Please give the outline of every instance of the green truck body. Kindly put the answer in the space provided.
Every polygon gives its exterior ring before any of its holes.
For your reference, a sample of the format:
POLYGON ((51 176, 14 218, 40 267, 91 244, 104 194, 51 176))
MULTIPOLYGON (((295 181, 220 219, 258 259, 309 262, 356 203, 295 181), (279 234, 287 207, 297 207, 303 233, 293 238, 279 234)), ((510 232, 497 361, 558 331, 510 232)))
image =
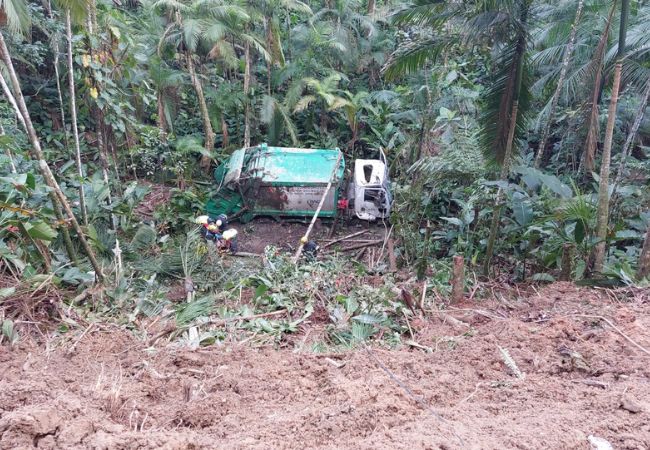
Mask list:
POLYGON ((241 221, 246 222, 257 216, 277 216, 300 217, 313 216, 333 173, 335 173, 333 185, 327 195, 318 217, 335 217, 345 170, 344 158, 339 159, 340 149, 309 149, 272 147, 262 144, 257 146, 237 150, 229 158, 216 168, 214 175, 218 188, 216 195, 206 204, 206 213, 213 217, 222 214, 239 216, 241 221), (335 171, 337 159, 339 164, 335 171))

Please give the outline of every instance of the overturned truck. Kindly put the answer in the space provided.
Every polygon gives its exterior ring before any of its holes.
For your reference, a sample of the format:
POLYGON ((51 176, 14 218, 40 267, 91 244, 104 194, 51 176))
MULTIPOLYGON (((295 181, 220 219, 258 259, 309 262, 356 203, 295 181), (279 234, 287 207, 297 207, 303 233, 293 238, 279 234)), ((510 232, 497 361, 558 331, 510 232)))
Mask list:
POLYGON ((389 216, 392 199, 390 189, 387 164, 382 152, 380 160, 355 160, 353 169, 347 177, 345 161, 339 149, 309 149, 273 147, 262 144, 257 146, 236 150, 230 157, 217 167, 214 173, 217 189, 215 196, 208 201, 205 212, 214 217, 220 214, 239 217, 242 222, 247 222, 257 216, 290 217, 300 218, 313 216, 332 177, 333 182, 318 216, 331 219, 339 214, 352 214, 363 220, 385 219, 389 216))

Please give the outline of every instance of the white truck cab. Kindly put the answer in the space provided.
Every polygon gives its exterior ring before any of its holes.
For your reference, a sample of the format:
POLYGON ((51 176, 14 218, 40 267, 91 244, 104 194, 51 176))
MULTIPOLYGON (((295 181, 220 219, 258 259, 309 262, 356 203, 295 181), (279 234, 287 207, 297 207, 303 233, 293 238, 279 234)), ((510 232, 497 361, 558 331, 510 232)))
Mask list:
POLYGON ((353 209, 355 214, 359 219, 364 220, 371 221, 388 218, 390 214, 392 199, 390 192, 388 167, 385 155, 380 149, 380 160, 357 159, 354 163, 354 170, 352 179, 348 187, 348 191, 347 195, 349 202, 349 207, 353 209))

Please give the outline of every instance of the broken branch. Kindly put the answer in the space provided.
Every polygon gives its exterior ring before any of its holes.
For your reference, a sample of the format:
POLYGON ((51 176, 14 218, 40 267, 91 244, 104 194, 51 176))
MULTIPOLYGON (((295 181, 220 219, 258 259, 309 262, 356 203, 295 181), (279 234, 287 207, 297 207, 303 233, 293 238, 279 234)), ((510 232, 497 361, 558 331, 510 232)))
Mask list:
POLYGON ((361 231, 350 234, 340 238, 338 238, 322 246, 323 249, 328 247, 339 242, 344 241, 366 233, 370 230, 366 229, 361 231))

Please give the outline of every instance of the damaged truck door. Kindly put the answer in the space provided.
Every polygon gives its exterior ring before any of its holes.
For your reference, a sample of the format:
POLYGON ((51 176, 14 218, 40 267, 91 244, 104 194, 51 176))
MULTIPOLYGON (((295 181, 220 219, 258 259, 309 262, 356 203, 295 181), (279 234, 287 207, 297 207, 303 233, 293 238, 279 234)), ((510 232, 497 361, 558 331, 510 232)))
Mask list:
POLYGON ((219 214, 239 216, 244 223, 257 216, 308 217, 314 214, 332 174, 337 174, 318 217, 336 217, 341 206, 350 205, 342 213, 353 213, 362 220, 373 220, 387 217, 390 212, 391 198, 385 157, 382 153, 382 160, 356 160, 354 166, 354 172, 349 182, 345 202, 345 161, 341 157, 338 168, 334 167, 340 154, 340 149, 308 149, 273 147, 262 144, 257 146, 237 150, 214 171, 217 193, 206 205, 206 212, 214 217, 219 214))

